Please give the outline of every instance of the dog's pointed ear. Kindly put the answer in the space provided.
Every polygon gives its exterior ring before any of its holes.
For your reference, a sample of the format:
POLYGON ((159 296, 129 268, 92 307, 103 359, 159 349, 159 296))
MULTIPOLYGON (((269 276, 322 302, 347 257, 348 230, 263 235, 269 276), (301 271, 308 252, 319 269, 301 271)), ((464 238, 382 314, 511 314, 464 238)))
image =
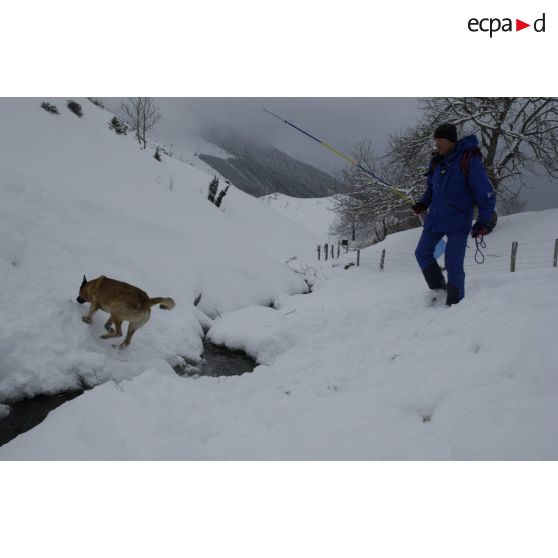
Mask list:
POLYGON ((81 285, 82 287, 87 284, 87 280, 85 274, 83 277, 82 285, 81 285))

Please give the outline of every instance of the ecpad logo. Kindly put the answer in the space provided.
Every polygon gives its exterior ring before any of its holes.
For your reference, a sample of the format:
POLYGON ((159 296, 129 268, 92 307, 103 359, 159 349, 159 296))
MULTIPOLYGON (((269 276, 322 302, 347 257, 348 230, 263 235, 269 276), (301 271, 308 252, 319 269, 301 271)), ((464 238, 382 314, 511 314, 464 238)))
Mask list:
MULTIPOLYGON (((484 19, 471 18, 468 22, 468 29, 472 32, 488 32, 491 39, 493 34, 500 31, 505 32, 510 32, 514 31, 511 17, 502 19, 496 18, 482 18, 484 19)), ((543 13, 541 18, 534 21, 533 28, 535 32, 545 32, 545 13, 543 13)), ((515 31, 519 31, 531 26, 532 25, 519 19, 515 19, 515 31)))

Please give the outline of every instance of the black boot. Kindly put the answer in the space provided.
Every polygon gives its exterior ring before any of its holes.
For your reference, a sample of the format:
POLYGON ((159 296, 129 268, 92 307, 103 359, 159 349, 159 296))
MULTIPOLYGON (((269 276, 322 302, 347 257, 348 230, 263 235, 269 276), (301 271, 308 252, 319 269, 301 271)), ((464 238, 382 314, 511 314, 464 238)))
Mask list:
POLYGON ((446 282, 444 276, 440 267, 438 263, 435 261, 426 268, 422 270, 424 276, 429 288, 435 290, 440 290, 438 289, 446 290, 446 282))
POLYGON ((451 284, 447 284, 447 294, 446 305, 449 306, 459 303, 460 300, 459 295, 459 289, 455 286, 451 284))

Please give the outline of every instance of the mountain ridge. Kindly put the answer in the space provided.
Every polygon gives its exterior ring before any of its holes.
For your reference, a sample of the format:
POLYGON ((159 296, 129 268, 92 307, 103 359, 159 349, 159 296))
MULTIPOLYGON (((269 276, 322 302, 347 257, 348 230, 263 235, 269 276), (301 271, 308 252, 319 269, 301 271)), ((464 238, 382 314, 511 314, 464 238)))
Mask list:
POLYGON ((230 128, 220 127, 203 130, 203 138, 224 150, 232 156, 226 159, 214 155, 199 153, 198 157, 244 192, 257 197, 278 193, 300 198, 329 197, 333 192, 334 177, 312 166, 291 157, 273 146, 260 144, 243 136, 230 128))

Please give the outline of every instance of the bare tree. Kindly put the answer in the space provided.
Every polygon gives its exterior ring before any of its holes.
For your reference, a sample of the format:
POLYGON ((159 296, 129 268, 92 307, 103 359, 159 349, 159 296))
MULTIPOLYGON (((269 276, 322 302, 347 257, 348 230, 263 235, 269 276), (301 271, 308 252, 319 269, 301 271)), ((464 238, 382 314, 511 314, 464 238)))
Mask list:
MULTIPOLYGON (((434 130, 440 123, 451 122, 459 128, 461 136, 475 133, 479 138, 487 173, 498 195, 500 205, 504 212, 521 210, 518 196, 522 187, 527 187, 523 171, 532 170, 538 163, 551 178, 558 178, 558 98, 547 97, 529 98, 466 98, 422 98, 423 115, 418 124, 404 132, 391 137, 386 157, 380 159, 375 156, 370 142, 365 140, 358 143, 352 155, 362 166, 381 176, 390 186, 378 182, 354 166, 345 168, 337 179, 347 193, 334 196, 333 208, 337 215, 336 232, 348 233, 350 227, 356 227, 361 239, 382 240, 387 234, 418 225, 418 220, 409 210, 409 205, 421 196, 425 187, 425 174, 432 155, 434 130)), ((494 213, 492 225, 496 225, 497 217, 494 213)))
POLYGON ((159 109, 155 103, 153 98, 147 97, 138 97, 136 98, 129 98, 127 102, 122 104, 122 109, 128 117, 130 121, 130 125, 135 134, 139 144, 143 144, 144 150, 147 145, 146 136, 147 138, 147 132, 151 130, 156 124, 162 120, 162 116, 159 109))
POLYGON ((462 134, 474 133, 479 136, 484 163, 489 177, 495 189, 502 199, 512 198, 518 194, 517 185, 525 186, 524 170, 533 171, 535 162, 552 178, 558 178, 558 98, 548 97, 443 97, 422 99, 421 103, 424 110, 425 122, 429 124, 431 131, 442 122, 450 122, 461 128, 462 134))
MULTIPOLYGON (((345 192, 333 196, 332 209, 336 214, 336 222, 333 228, 332 232, 346 236, 355 230, 359 241, 366 241, 373 242, 375 236, 373 212, 374 204, 369 177, 359 169, 353 166, 346 166, 336 177, 336 189, 340 192, 345 192)), ((353 150, 353 157, 362 165, 368 168, 375 168, 376 160, 371 142, 363 139, 353 150)))
POLYGON ((128 118, 130 127, 134 132, 139 144, 141 145, 141 124, 142 102, 142 98, 129 98, 127 102, 122 102, 121 107, 128 118))
MULTIPOLYGON (((335 233, 345 235, 350 234, 351 229, 356 230, 358 237, 357 241, 360 246, 383 240, 390 233, 405 229, 416 225, 414 216, 408 207, 412 204, 409 190, 395 186, 382 183, 355 166, 345 167, 337 179, 340 184, 339 191, 348 192, 334 196, 332 209, 338 214, 334 228, 335 233)), ((388 176, 380 161, 374 154, 372 143, 368 140, 363 140, 357 144, 353 152, 353 157, 359 164, 373 173, 392 178, 394 173, 388 176)))

